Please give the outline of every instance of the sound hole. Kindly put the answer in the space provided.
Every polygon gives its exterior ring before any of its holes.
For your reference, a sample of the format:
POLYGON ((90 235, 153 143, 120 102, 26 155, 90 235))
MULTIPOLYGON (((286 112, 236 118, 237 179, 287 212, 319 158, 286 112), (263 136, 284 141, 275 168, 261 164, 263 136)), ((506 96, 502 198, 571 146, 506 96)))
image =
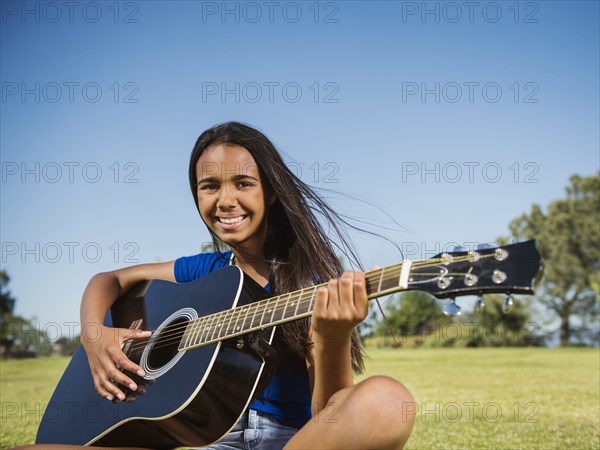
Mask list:
POLYGON ((192 308, 183 308, 173 313, 161 323, 154 333, 149 342, 144 349, 140 361, 140 365, 147 374, 143 377, 147 380, 152 380, 160 377, 176 366, 178 362, 184 355, 186 351, 178 351, 178 347, 183 337, 187 325, 189 321, 197 319, 198 315, 196 311, 192 308))
POLYGON ((154 342, 148 356, 148 367, 152 370, 157 370, 159 369, 171 361, 178 353, 178 347, 185 328, 185 324, 189 321, 185 319, 181 318, 172 322, 161 330, 159 335, 154 342))

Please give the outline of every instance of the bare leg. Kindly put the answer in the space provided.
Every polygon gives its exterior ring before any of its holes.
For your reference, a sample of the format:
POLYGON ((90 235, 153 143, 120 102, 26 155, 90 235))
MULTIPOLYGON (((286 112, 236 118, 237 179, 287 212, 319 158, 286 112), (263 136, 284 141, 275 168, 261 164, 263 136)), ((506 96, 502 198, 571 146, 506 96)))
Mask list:
POLYGON ((381 376, 373 376, 353 386, 339 391, 331 397, 327 406, 321 410, 320 414, 304 425, 288 443, 285 449, 373 449, 402 449, 409 437, 415 420, 415 402, 409 391, 400 383, 392 378, 381 376))

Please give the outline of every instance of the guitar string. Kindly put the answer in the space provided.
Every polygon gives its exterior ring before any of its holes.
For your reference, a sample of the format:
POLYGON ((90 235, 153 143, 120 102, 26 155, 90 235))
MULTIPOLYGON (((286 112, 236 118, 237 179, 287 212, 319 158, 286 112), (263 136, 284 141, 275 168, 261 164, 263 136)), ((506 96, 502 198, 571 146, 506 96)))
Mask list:
MULTIPOLYGON (((258 323, 252 320, 248 325, 245 317, 242 324, 233 329, 222 327, 220 322, 215 323, 213 322, 205 324, 202 323, 194 325, 188 333, 193 335, 186 340, 186 344, 180 349, 184 350, 210 343, 213 343, 230 339, 234 337, 268 328, 275 325, 276 322, 283 321, 282 323, 293 321, 301 315, 311 311, 306 306, 311 302, 307 299, 300 302, 299 312, 291 316, 287 317, 283 315, 277 317, 273 316, 267 323, 258 323), (227 329, 224 334, 222 329, 227 329)), ((156 340, 156 342, 151 349, 158 349, 176 344, 180 346, 182 340, 186 333, 186 329, 173 332, 160 334, 156 340)), ((148 340, 143 340, 133 345, 132 350, 139 350, 145 348, 147 344, 148 340)), ((238 324, 237 318, 235 323, 238 324)))
MULTIPOLYGON (((271 306, 267 303, 277 303, 282 300, 287 296, 286 302, 300 298, 306 294, 308 290, 317 288, 326 284, 324 283, 319 285, 313 286, 289 293, 283 294, 279 296, 273 297, 254 303, 230 310, 221 311, 201 318, 193 319, 196 321, 222 313, 227 313, 231 314, 246 307, 251 307, 264 303, 264 310, 258 310, 257 313, 262 312, 271 306)), ((400 273, 396 271, 401 269, 402 262, 399 264, 368 272, 367 275, 372 279, 367 281, 368 284, 378 283, 377 277, 381 280, 381 284, 391 281, 396 281, 400 273), (377 274, 385 270, 389 271, 383 277, 377 274)), ((439 258, 429 260, 419 261, 413 264, 412 268, 418 268, 435 265, 434 261, 444 261, 444 259, 439 258)), ((188 323, 178 324, 167 326, 163 328, 163 332, 172 328, 188 327, 188 323)), ((430 276, 439 274, 422 274, 416 273, 412 275, 424 276, 425 275, 430 276)), ((464 257, 457 257, 455 262, 460 262, 464 257)), ((283 309, 288 309, 285 305, 283 309)), ((239 316, 243 315, 240 311, 239 316)), ((469 259, 467 254, 466 259, 469 259)), ((484 255, 487 256, 494 256, 492 255, 484 255)), ((450 275, 457 275, 455 274, 447 274, 450 275)), ((204 326, 207 324, 201 324, 204 326)), ((313 291, 311 298, 314 293, 313 291)))
MULTIPOLYGON (((289 306, 290 301, 294 304, 298 299, 302 302, 307 300, 312 301, 317 288, 322 285, 318 285, 290 293, 285 294, 275 297, 236 308, 215 313, 200 318, 194 319, 194 323, 179 323, 169 326, 164 327, 161 334, 166 335, 166 331, 173 332, 173 331, 184 330, 189 327, 191 328, 190 333, 196 334, 199 328, 205 330, 216 324, 222 318, 217 315, 225 315, 224 320, 229 319, 228 326, 228 330, 234 318, 238 321, 244 314, 245 310, 255 309, 253 317, 261 313, 261 320, 264 316, 265 312, 269 311, 272 319, 277 312, 284 312, 289 306), (281 308, 276 304, 285 299, 288 306, 284 305, 281 308), (309 295, 309 299, 304 299, 307 295, 309 295), (313 291, 309 294, 309 290, 313 291), (271 308, 274 311, 270 312, 271 308), (236 313, 238 317, 235 318, 236 313)), ((392 270, 387 276, 386 281, 396 280, 400 274, 392 270)), ((250 311, 247 311, 245 318, 248 316, 250 311)))
MULTIPOLYGON (((314 301, 314 294, 317 288, 322 285, 318 285, 309 288, 275 297, 233 309, 223 311, 199 318, 194 320, 192 324, 189 322, 179 323, 169 326, 163 328, 161 335, 161 342, 169 341, 164 336, 171 336, 171 340, 176 339, 183 335, 189 326, 191 330, 190 333, 198 335, 193 340, 204 337, 207 338, 210 333, 212 338, 204 341, 205 342, 213 340, 216 329, 211 332, 209 328, 224 322, 219 322, 221 316, 225 316, 225 320, 229 317, 227 331, 224 337, 219 336, 215 339, 220 340, 226 339, 229 334, 229 327, 236 313, 237 313, 236 324, 243 315, 243 309, 251 310, 256 309, 250 323, 251 328, 261 326, 265 311, 269 311, 272 306, 271 318, 268 323, 278 321, 273 319, 277 311, 282 313, 280 320, 284 318, 285 311, 290 308, 289 302, 294 294, 294 301, 299 300, 296 311, 300 308, 300 304, 314 301), (257 325, 254 324, 254 319, 258 313, 262 313, 261 323, 257 325), (285 299, 287 304, 280 308, 271 304, 276 304, 285 299), (303 299, 309 289, 313 290, 308 299, 303 299), (170 333, 165 332, 168 328, 170 333), (178 331, 183 331, 183 333, 178 333, 178 331), (197 333, 201 330, 200 334, 197 333)), ((398 279, 399 274, 396 268, 400 264, 369 272, 370 276, 380 271, 387 270, 391 273, 381 279, 387 281, 398 279)), ((435 264, 431 262, 435 260, 425 260, 419 267, 431 266, 435 264)), ((412 275, 423 276, 431 276, 439 275, 438 273, 430 274, 416 273, 412 275)), ((138 341, 138 345, 131 350, 134 350, 145 347, 146 343, 142 345, 138 341)), ((242 324, 246 324, 250 311, 247 311, 242 324)), ((454 258, 456 263, 460 259, 469 259, 468 254, 463 257, 454 258)), ((458 276, 465 275, 461 273, 448 273, 444 275, 458 276)), ((165 344, 156 346, 155 348, 171 344, 166 342, 165 344)), ((484 257, 495 256, 491 254, 481 256, 484 257)), ((239 329, 231 335, 239 334, 239 329)), ((203 339, 199 339, 198 343, 202 343, 203 339)), ((371 283, 377 280, 370 280, 371 283)))
MULTIPOLYGON (((243 309, 248 309, 242 323, 244 329, 242 335, 248 330, 244 326, 247 322, 250 310, 255 309, 254 313, 250 322, 250 329, 262 326, 262 322, 265 311, 271 312, 271 318, 268 323, 276 322, 278 320, 273 320, 275 313, 282 313, 279 320, 284 319, 286 310, 293 306, 288 304, 294 293, 290 293, 264 300, 259 303, 254 303, 230 310, 221 311, 195 320, 199 322, 190 324, 189 322, 180 323, 163 328, 161 335, 160 341, 162 345, 157 345, 153 348, 158 348, 172 344, 168 341, 176 341, 185 334, 185 331, 189 326, 191 335, 197 335, 192 338, 193 344, 189 347, 211 341, 215 339, 214 335, 218 330, 219 334, 215 340, 222 340, 227 339, 227 336, 234 336, 240 332, 239 326, 232 334, 229 329, 235 313, 239 314, 235 322, 236 325, 243 314, 243 309), (220 316, 224 316, 225 320, 230 316, 225 336, 221 336, 221 328, 211 330, 211 328, 224 322, 220 316), (261 322, 256 326, 254 319, 258 313, 262 313, 261 322), (270 303, 276 304, 286 299, 286 304, 281 307, 270 305, 270 303), (168 327, 174 328, 168 333, 164 332, 168 327), (261 303, 265 306, 261 309, 261 303), (270 311, 272 306, 273 312, 270 311), (211 338, 207 339, 210 334, 211 338)), ((299 299, 299 303, 296 307, 293 317, 297 316, 297 312, 301 304, 305 306, 307 301, 310 302, 314 301, 314 293, 319 285, 296 292, 294 298, 294 302, 299 299), (307 294, 307 289, 313 289, 313 291, 308 299, 301 298, 307 294)), ((390 274, 394 276, 388 276, 385 281, 396 280, 399 274, 395 270, 391 270, 390 274)), ((135 350, 146 346, 146 342, 140 342, 131 350, 135 350)), ((438 273, 428 274, 420 273, 416 273, 417 276, 431 276, 439 275, 438 273)), ((465 275, 461 273, 447 273, 444 275, 456 276, 465 275)), ((420 266, 432 265, 429 263, 420 266)), ((384 270, 379 268, 377 271, 384 270)))
MULTIPOLYGON (((377 282, 377 277, 382 285, 385 282, 394 281, 398 278, 399 274, 396 270, 401 270, 402 263, 371 271, 366 274, 372 279, 367 281, 369 285, 377 282), (386 270, 389 272, 383 277, 377 274, 386 270)), ((255 313, 262 312, 269 307, 268 302, 277 303, 282 300, 287 296, 286 302, 293 299, 296 300, 306 294, 307 290, 317 288, 325 283, 307 288, 297 291, 266 299, 263 311, 259 310, 255 313)), ((442 258, 431 259, 413 262, 412 268, 419 268, 434 265, 441 261, 448 261, 448 259, 442 258)), ((162 331, 184 327, 186 327, 190 324, 186 322, 182 324, 180 323, 164 327, 162 331)), ((233 310, 226 310, 193 320, 199 320, 208 317, 215 316, 222 313, 226 313, 233 314, 233 310)), ((457 262, 460 262, 469 258, 469 255, 463 255, 465 256, 452 258, 457 262)), ((258 304, 256 301, 255 303, 234 309, 239 311, 245 307, 251 307, 258 304)), ((482 256, 486 257, 494 256, 491 254, 482 256)), ((422 276, 426 274, 412 274, 422 276)), ((285 305, 283 309, 288 309, 285 305)), ((243 315, 240 311, 239 316, 243 315)), ((429 277, 433 274, 427 274, 429 277)), ((314 293, 314 290, 311 297, 314 293)))
MULTIPOLYGON (((227 336, 239 334, 239 326, 230 331, 231 323, 236 315, 235 326, 244 314, 243 310, 247 308, 242 325, 243 329, 251 312, 255 312, 250 320, 250 329, 262 326, 265 312, 269 311, 271 318, 268 323, 275 322, 276 313, 280 320, 285 318, 285 311, 295 307, 294 317, 298 315, 297 311, 303 306, 314 301, 316 291, 322 284, 294 292, 289 293, 229 310, 222 311, 196 319, 190 325, 190 321, 163 327, 160 337, 155 339, 161 343, 152 347, 157 348, 171 345, 171 341, 176 341, 185 334, 186 329, 190 328, 189 332, 192 336, 192 346, 217 339, 222 340, 227 339, 227 336), (210 329, 224 323, 229 319, 225 336, 220 336, 222 328, 210 329), (262 314, 260 324, 255 324, 256 315, 262 314), (310 289, 312 289, 309 298, 304 298, 310 289), (285 300, 285 304, 280 307, 278 303, 285 300), (214 333, 218 333, 216 339, 214 333), (288 303, 293 299, 292 304, 288 303), (206 339, 210 335, 211 339, 206 339)), ((367 273, 372 279, 368 281, 368 285, 378 282, 376 274, 385 271, 384 277, 379 276, 381 283, 397 280, 400 274, 401 264, 375 270, 367 273)), ((139 341, 133 346, 132 351, 145 347, 149 339, 139 341)), ((416 266, 419 268, 438 265, 431 260, 426 260, 416 266)), ((413 273, 412 276, 431 276, 440 275, 439 273, 413 273)), ((469 255, 462 257, 455 257, 452 262, 458 262, 469 260, 469 255)), ((450 272, 443 275, 450 276, 461 276, 467 273, 450 272)), ((483 257, 491 257, 495 255, 493 254, 479 256, 483 257)), ((440 257, 439 261, 448 261, 440 257)))
MULTIPOLYGON (((309 300, 314 300, 314 293, 319 286, 304 289, 295 293, 290 293, 268 299, 264 302, 264 306, 261 310, 259 304, 255 303, 238 308, 240 310, 236 322, 245 313, 241 310, 244 308, 248 309, 244 319, 245 324, 251 310, 256 309, 252 317, 251 322, 252 323, 257 314, 266 312, 273 308, 272 317, 279 312, 284 312, 295 305, 297 300, 308 294, 310 295, 309 300), (285 300, 285 303, 281 308, 278 303, 285 300), (310 289, 314 289, 311 293, 305 292, 310 289)), ((395 269, 389 270, 385 277, 379 276, 381 284, 397 280, 400 274, 395 269)), ((217 316, 217 314, 207 316, 213 318, 201 323, 197 322, 199 326, 206 327, 207 325, 212 326, 219 323, 222 318, 217 316)), ((416 273, 412 275, 423 276, 434 276, 439 274, 421 273, 416 273)), ((368 284, 372 285, 378 282, 376 275, 374 279, 368 280, 368 284)), ((460 273, 448 273, 445 275, 454 276, 465 275, 460 273)), ((371 276, 373 272, 378 272, 384 269, 378 269, 377 271, 369 272, 371 276)), ((226 310, 233 316, 232 310, 226 310)), ((425 264, 420 265, 425 267, 425 264)), ((230 321, 233 319, 230 316, 230 321)))

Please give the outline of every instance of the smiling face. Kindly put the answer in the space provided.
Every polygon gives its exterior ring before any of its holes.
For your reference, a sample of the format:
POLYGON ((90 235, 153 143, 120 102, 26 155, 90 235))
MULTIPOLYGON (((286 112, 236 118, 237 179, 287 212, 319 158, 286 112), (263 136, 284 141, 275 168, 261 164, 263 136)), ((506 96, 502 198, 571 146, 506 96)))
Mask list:
MULTIPOLYGON (((207 148, 200 157, 196 165, 198 207, 202 218, 212 232, 222 240, 234 248, 239 248, 257 255, 261 255, 267 228, 265 193, 258 168, 251 154, 243 146, 218 144, 207 148)), ((270 203, 274 201, 273 195, 270 203)))

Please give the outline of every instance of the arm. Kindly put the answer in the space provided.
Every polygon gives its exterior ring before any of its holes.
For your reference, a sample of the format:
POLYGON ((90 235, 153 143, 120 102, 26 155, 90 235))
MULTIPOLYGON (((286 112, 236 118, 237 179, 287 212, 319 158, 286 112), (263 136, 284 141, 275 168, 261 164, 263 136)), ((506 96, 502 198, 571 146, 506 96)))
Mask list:
POLYGON ((364 273, 345 272, 339 280, 332 280, 328 282, 326 287, 321 287, 317 292, 312 319, 311 336, 313 344, 311 361, 307 361, 312 394, 313 416, 326 407, 329 400, 333 394, 342 389, 353 385, 351 357, 351 333, 355 326, 367 317, 368 303, 364 273))
POLYGON ((138 389, 133 380, 120 371, 118 367, 128 370, 141 376, 145 375, 141 368, 129 360, 121 350, 121 346, 124 341, 131 338, 141 338, 150 336, 150 332, 106 327, 102 324, 107 311, 117 298, 124 294, 127 290, 140 281, 155 279, 160 279, 174 282, 174 261, 164 263, 140 265, 98 274, 92 277, 84 292, 80 308, 81 334, 80 340, 87 354, 95 387, 99 395, 111 400, 116 396, 121 399, 125 398, 123 393, 112 381, 128 386, 133 390, 138 389))

